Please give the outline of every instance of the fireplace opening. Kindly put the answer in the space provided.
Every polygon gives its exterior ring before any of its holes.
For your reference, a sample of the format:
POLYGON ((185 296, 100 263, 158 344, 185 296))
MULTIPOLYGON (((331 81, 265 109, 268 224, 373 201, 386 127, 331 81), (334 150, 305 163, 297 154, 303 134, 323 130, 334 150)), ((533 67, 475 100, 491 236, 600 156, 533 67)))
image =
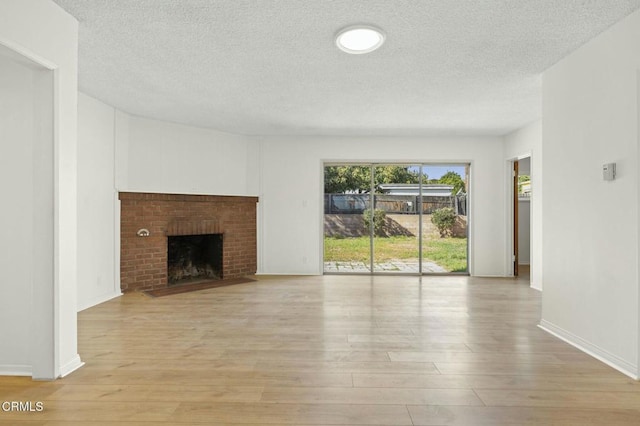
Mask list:
POLYGON ((208 234, 206 235, 169 236, 168 241, 167 266, 168 284, 173 285, 203 280, 218 280, 223 278, 223 273, 222 269, 223 261, 223 234, 208 234))

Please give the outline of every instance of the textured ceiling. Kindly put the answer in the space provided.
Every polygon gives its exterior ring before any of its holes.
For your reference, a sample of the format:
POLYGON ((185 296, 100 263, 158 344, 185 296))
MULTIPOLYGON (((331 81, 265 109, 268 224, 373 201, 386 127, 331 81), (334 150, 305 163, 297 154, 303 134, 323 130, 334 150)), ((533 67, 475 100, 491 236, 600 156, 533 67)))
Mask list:
POLYGON ((382 135, 469 134, 500 135, 540 118, 541 72, 640 6, 640 0, 181 0, 54 0, 80 21, 79 80, 80 90, 128 113, 163 120, 213 128, 239 134, 382 135), (372 24, 383 29, 388 39, 378 51, 365 55, 348 55, 336 48, 333 37, 340 28, 360 23, 372 24))

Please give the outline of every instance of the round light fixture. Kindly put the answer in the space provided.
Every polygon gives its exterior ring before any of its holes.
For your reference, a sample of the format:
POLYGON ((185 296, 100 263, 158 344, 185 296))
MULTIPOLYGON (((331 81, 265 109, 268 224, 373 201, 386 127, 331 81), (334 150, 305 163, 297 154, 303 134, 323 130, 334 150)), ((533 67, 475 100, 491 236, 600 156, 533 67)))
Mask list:
POLYGON ((336 36, 336 46, 346 53, 355 54, 362 54, 372 52, 381 46, 385 40, 385 36, 382 31, 374 27, 361 25, 362 26, 353 26, 342 29, 336 36))

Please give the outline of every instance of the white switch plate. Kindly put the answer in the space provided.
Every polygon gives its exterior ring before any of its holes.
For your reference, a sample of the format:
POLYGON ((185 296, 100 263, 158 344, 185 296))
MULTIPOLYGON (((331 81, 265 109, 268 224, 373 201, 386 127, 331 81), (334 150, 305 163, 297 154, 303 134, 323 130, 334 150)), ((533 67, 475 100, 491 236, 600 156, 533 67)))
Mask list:
POLYGON ((616 163, 608 163, 603 165, 603 179, 606 181, 611 181, 615 179, 616 175, 616 163))

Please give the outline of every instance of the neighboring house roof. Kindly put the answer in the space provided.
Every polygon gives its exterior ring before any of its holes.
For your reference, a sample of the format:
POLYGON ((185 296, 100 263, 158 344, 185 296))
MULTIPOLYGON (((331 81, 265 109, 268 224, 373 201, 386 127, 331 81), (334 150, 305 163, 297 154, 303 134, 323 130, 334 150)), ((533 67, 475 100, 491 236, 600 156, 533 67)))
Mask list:
MULTIPOLYGON (((419 184, 380 184, 379 187, 385 194, 392 195, 420 195, 419 184)), ((422 196, 448 196, 452 195, 453 186, 445 184, 422 184, 422 196)))

